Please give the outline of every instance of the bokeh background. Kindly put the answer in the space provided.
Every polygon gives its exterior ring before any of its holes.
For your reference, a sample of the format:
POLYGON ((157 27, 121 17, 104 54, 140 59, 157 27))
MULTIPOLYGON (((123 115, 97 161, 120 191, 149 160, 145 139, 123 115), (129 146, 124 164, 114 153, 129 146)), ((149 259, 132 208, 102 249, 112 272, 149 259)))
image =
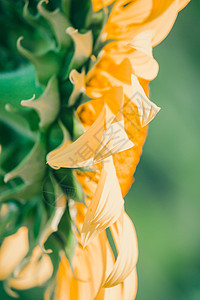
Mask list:
MULTIPOLYGON (((180 13, 173 29, 167 38, 158 46, 154 50, 154 55, 160 66, 159 76, 151 84, 151 99, 162 109, 150 126, 149 133, 144 149, 143 155, 137 169, 133 186, 126 198, 126 208, 135 225, 138 237, 139 245, 138 279, 139 284, 137 300, 200 300, 200 175, 200 120, 199 116, 200 106, 199 88, 200 80, 200 0, 192 0, 190 4, 180 13)), ((43 288, 20 292, 20 300, 43 300, 43 288)), ((0 300, 14 299, 6 295, 1 284, 0 289, 0 300)))

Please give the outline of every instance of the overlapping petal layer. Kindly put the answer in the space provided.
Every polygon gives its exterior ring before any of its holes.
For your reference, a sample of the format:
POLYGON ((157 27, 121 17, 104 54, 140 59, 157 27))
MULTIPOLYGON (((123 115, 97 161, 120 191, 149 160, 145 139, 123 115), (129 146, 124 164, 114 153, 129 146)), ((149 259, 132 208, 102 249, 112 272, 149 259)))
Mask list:
POLYGON ((120 216, 123 207, 124 201, 122 197, 120 187, 116 175, 116 173, 112 158, 112 156, 104 161, 103 167, 98 185, 85 217, 82 230, 82 245, 84 246, 88 244, 90 240, 94 238, 98 234, 102 231, 113 224, 120 216))

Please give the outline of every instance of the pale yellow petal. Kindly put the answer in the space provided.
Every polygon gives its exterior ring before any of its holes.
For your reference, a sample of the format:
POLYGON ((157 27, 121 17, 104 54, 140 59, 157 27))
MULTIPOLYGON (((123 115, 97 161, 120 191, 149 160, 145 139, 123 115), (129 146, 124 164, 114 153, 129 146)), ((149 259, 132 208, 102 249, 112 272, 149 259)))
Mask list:
POLYGON ((15 274, 16 278, 11 278, 8 283, 10 287, 17 289, 26 289, 34 287, 43 285, 51 276, 53 271, 53 266, 50 257, 46 254, 42 254, 42 252, 39 246, 37 246, 33 251, 30 262, 21 270, 19 274, 15 274))
POLYGON ((104 105, 101 112, 96 120, 90 128, 81 136, 77 140, 71 144, 61 148, 60 151, 56 150, 56 154, 54 156, 54 151, 50 153, 48 159, 47 163, 51 166, 56 167, 61 167, 72 168, 88 166, 93 164, 93 158, 98 147, 99 143, 102 138, 104 130, 104 122, 106 114, 106 109, 104 105))
POLYGON ((136 296, 137 292, 137 276, 136 267, 129 276, 124 280, 123 285, 123 293, 124 291, 123 299, 132 300, 134 300, 136 296))
POLYGON ((157 76, 159 68, 159 66, 157 62, 153 57, 152 52, 152 40, 154 33, 154 32, 150 30, 151 31, 146 31, 141 33, 135 37, 129 45, 131 47, 135 49, 130 55, 130 59, 132 66, 134 72, 137 77, 143 78, 147 80, 152 80, 157 76))
POLYGON ((87 131, 74 142, 68 146, 68 143, 63 145, 57 149, 49 153, 47 159, 47 163, 51 166, 55 168, 63 167, 68 168, 75 168, 88 166, 93 165, 95 155, 103 136, 104 131, 110 126, 115 117, 118 117, 118 113, 122 111, 121 110, 123 105, 123 91, 121 87, 114 87, 107 92, 102 98, 98 100, 102 103, 102 109, 99 115, 95 121, 87 131))
POLYGON ((114 154, 132 148, 134 145, 129 139, 125 131, 124 126, 124 120, 118 122, 116 122, 110 125, 110 127, 105 131, 101 141, 94 158, 94 162, 97 163, 114 154))
POLYGON ((25 227, 21 227, 16 233, 4 239, 4 240, 0 248, 0 280, 2 280, 6 278, 10 275, 25 256, 27 253, 29 248, 28 235, 28 229, 25 227))
POLYGON ((136 76, 132 75, 131 77, 132 81, 132 96, 130 93, 129 97, 130 101, 137 105, 138 110, 140 118, 141 124, 141 126, 144 126, 148 124, 156 115, 159 112, 160 108, 158 107, 152 102, 148 99, 136 76))
POLYGON ((181 10, 192 0, 179 0, 179 10, 181 10))
POLYGON ((133 271, 135 269, 138 257, 138 249, 136 233, 132 222, 126 213, 123 212, 122 217, 119 218, 117 222, 110 227, 115 242, 118 249, 118 256, 112 271, 107 278, 104 285, 106 287, 111 287, 123 282, 133 271))
POLYGON ((112 224, 118 219, 121 213, 123 207, 124 201, 121 194, 121 191, 116 174, 116 171, 114 166, 112 157, 106 158, 103 163, 103 167, 100 179, 94 196, 89 206, 84 220, 81 237, 83 247, 86 246, 93 238, 112 224))

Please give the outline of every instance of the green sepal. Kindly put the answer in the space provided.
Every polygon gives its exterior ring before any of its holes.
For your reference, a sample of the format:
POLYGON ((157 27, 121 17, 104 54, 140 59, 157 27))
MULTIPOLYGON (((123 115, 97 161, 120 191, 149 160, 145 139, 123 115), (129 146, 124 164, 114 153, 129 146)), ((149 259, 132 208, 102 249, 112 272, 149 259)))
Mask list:
POLYGON ((38 5, 38 10, 42 16, 46 19, 51 26, 53 30, 59 47, 65 49, 69 48, 69 47, 71 44, 71 40, 68 35, 67 37, 66 30, 71 24, 66 17, 60 10, 61 9, 56 9, 55 11, 51 12, 46 9, 43 4, 44 2, 45 4, 45 0, 41 0, 38 5))
POLYGON ((71 0, 70 11, 70 13, 71 21, 74 27, 80 30, 83 29, 87 28, 87 26, 93 12, 92 5, 92 1, 90 0, 71 0))
POLYGON ((26 0, 23 10, 23 16, 25 20, 34 27, 43 32, 44 35, 46 40, 50 40, 50 31, 46 22, 42 16, 38 13, 34 15, 29 11, 29 5, 30 1, 28 0, 26 0))
POLYGON ((61 120, 62 122, 69 132, 71 136, 72 140, 76 140, 79 137, 84 133, 84 130, 81 124, 78 120, 74 113, 74 108, 72 107, 68 107, 64 106, 61 110, 61 120))
POLYGON ((39 135, 38 139, 35 145, 31 151, 17 167, 13 170, 5 175, 4 180, 6 182, 14 178, 19 177, 23 180, 25 184, 29 185, 33 183, 38 182, 42 180, 46 171, 45 157, 46 153, 46 147, 45 140, 43 136, 44 135, 39 135))
MULTIPOLYGON (((15 225, 17 221, 20 211, 20 205, 14 202, 9 202, 11 203, 7 203, 7 213, 6 211, 5 215, 1 215, 0 220, 1 218, 0 227, 0 245, 4 238, 8 236, 16 231, 16 227, 15 225)), ((1 210, 1 205, 0 208, 1 210)))
POLYGON ((53 150, 58 147, 67 140, 71 141, 70 136, 70 134, 67 129, 61 121, 60 120, 50 129, 48 137, 48 146, 47 153, 51 152, 53 150))
POLYGON ((60 222, 58 228, 58 232, 57 230, 56 235, 58 239, 62 245, 63 250, 68 260, 73 272, 72 264, 72 260, 74 253, 75 247, 77 243, 75 236, 72 229, 72 222, 69 210, 69 206, 67 206, 65 210, 64 214, 60 222))
POLYGON ((16 108, 10 104, 9 103, 5 105, 5 110, 9 113, 13 115, 17 115, 22 117, 27 123, 28 124, 30 129, 29 131, 33 131, 31 132, 38 130, 38 117, 35 113, 35 112, 28 110, 20 109, 16 108))
POLYGON ((70 199, 74 200, 76 202, 85 203, 85 199, 84 192, 82 187, 78 181, 75 177, 74 173, 72 169, 66 169, 62 168, 58 170, 53 170, 54 175, 59 185, 62 189, 67 198, 70 199))
POLYGON ((23 106, 35 109, 38 113, 40 117, 40 124, 39 124, 41 128, 46 129, 50 124, 54 122, 59 112, 60 106, 58 82, 57 78, 54 75, 49 81, 47 86, 43 94, 36 100, 31 99, 29 100, 23 100, 21 103, 23 106))
POLYGON ((59 75, 60 70, 62 61, 62 58, 57 51, 52 49, 42 54, 39 54, 33 53, 21 45, 21 41, 24 37, 20 37, 17 42, 17 47, 21 54, 27 58, 35 67, 37 79, 40 84, 42 85, 46 85, 52 76, 56 76, 59 75))
MULTIPOLYGON (((53 201, 45 203, 49 206, 49 213, 48 220, 45 224, 40 235, 39 242, 39 244, 44 253, 50 253, 53 251, 51 250, 45 250, 44 245, 53 232, 57 231, 60 220, 65 211, 66 205, 67 200, 65 195, 64 195, 62 190, 54 178, 53 175, 50 175, 51 186, 52 184, 51 190, 45 190, 45 193, 52 193, 52 186, 53 188, 53 201)), ((45 202, 47 198, 45 196, 45 202)), ((43 194, 44 196, 44 191, 43 194)))
POLYGON ((27 202, 28 201, 32 200, 31 198, 41 193, 41 182, 36 182, 32 184, 20 184, 20 185, 13 188, 5 191, 1 193, 0 198, 0 202, 4 202, 12 200, 16 200, 23 204, 27 202))
POLYGON ((61 6, 64 13, 68 19, 70 18, 70 14, 71 0, 61 0, 61 6))

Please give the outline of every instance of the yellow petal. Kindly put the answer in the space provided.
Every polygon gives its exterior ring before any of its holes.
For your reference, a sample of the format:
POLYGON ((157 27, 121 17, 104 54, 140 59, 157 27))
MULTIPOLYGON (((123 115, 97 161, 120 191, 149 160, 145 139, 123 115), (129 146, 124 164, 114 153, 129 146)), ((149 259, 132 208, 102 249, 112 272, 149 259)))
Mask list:
POLYGON ((148 124, 156 115, 159 111, 161 109, 154 104, 154 103, 149 100, 139 82, 136 76, 132 75, 131 77, 132 81, 132 95, 129 95, 130 101, 137 105, 138 110, 140 118, 141 124, 141 126, 144 126, 148 124))
POLYGON ((137 292, 137 275, 136 268, 135 268, 128 277, 124 280, 123 284, 124 298, 122 299, 133 300, 134 300, 136 296, 137 292))
POLYGON ((152 3, 153 1, 142 0, 138 0, 134 1, 133 0, 129 1, 125 0, 126 1, 117 1, 112 10, 108 23, 110 22, 112 26, 113 23, 118 25, 119 27, 122 26, 127 26, 134 22, 135 23, 140 23, 146 19, 149 15, 150 12, 152 8, 152 3))
POLYGON ((83 70, 82 73, 78 73, 75 69, 73 69, 70 74, 69 77, 71 82, 74 84, 74 88, 72 94, 70 96, 69 101, 69 105, 73 105, 80 94, 81 93, 85 91, 85 73, 83 70))
POLYGON ((74 142, 71 145, 65 144, 60 148, 55 150, 50 153, 47 158, 47 162, 50 166, 58 168, 60 167, 71 168, 83 167, 93 165, 95 155, 103 136, 104 131, 108 128, 122 107, 123 103, 123 92, 121 87, 116 87, 107 92, 99 101, 102 102, 102 109, 97 119, 87 131, 74 142))
MULTIPOLYGON (((134 180, 133 175, 142 153, 142 148, 146 138, 147 134, 147 126, 141 128, 138 112, 136 105, 132 102, 125 96, 125 102, 122 110, 124 118, 125 123, 125 130, 129 138, 135 145, 134 147, 122 152, 116 154, 115 153, 113 157, 118 179, 120 183, 120 186, 122 191, 122 195, 125 196, 134 180)), ((98 101, 90 101, 80 106, 77 111, 77 116, 84 128, 88 129, 94 122, 98 116, 102 108, 98 101)), ((88 181, 92 185, 96 183, 92 180, 95 179, 93 174, 89 173, 82 173, 78 179, 81 183, 85 187, 86 194, 92 197, 90 189, 86 188, 89 186, 88 181)), ((131 76, 126 76, 125 70, 129 68, 130 63, 125 65, 124 72, 125 76, 121 76, 121 72, 115 72, 117 77, 122 78, 124 82, 131 86, 131 76)), ((140 79, 140 83, 145 91, 147 96, 149 91, 148 82, 140 79)), ((106 78, 102 76, 105 83, 106 78)), ((128 70, 127 74, 132 74, 128 70)), ((90 88, 93 89, 93 86, 90 88)), ((96 83, 96 79, 94 83, 96 83)))
POLYGON ((139 33, 148 30, 153 30, 155 34, 152 41, 152 45, 154 46, 158 44, 167 36, 173 25, 177 16, 179 9, 179 0, 157 0, 151 1, 143 0, 138 0, 136 1, 128 1, 130 4, 124 7, 127 1, 120 1, 119 0, 119 5, 114 6, 112 13, 106 26, 105 31, 108 39, 129 40, 133 38, 139 33), (132 13, 133 11, 134 8, 134 14, 132 13))
POLYGON ((99 148, 98 148, 94 158, 94 162, 97 163, 114 154, 132 148, 134 145, 129 139, 125 131, 124 126, 124 120, 121 121, 117 122, 116 122, 110 125, 110 126, 104 133, 99 148))
MULTIPOLYGON (((105 53, 102 57, 102 60, 105 56, 111 58, 118 64, 118 69, 117 73, 121 73, 122 65, 125 66, 122 62, 128 59, 131 67, 130 73, 134 73, 138 77, 148 80, 153 80, 157 76, 159 68, 158 64, 153 57, 152 52, 152 47, 151 42, 152 44, 153 31, 148 31, 138 34, 132 41, 120 41, 111 43, 107 45, 105 49, 105 53)), ((111 68, 109 71, 110 74, 115 74, 111 68)))
POLYGON ((33 251, 30 262, 24 267, 16 277, 17 278, 11 278, 9 281, 9 286, 16 289, 26 289, 31 288, 36 286, 40 286, 44 283, 51 277, 53 270, 53 266, 50 258, 49 255, 45 254, 43 255, 41 250, 38 245, 33 251))
POLYGON ((116 0, 92 0, 93 8, 94 12, 96 12, 103 8, 104 6, 108 6, 109 5, 116 0))
POLYGON ((74 142, 66 147, 62 147, 60 151, 55 150, 49 154, 47 163, 51 166, 56 167, 61 167, 72 168, 88 166, 93 164, 93 158, 95 154, 97 147, 98 149, 99 142, 102 138, 104 130, 104 122, 106 113, 106 109, 104 105, 101 112, 96 120, 90 128, 81 136, 74 142), (58 152, 54 155, 54 151, 55 151, 58 152))
POLYGON ((143 78, 147 80, 152 80, 157 76, 159 68, 157 61, 153 58, 152 51, 152 40, 154 32, 152 31, 146 31, 139 34, 130 42, 129 46, 135 49, 137 51, 132 52, 132 55, 130 55, 130 59, 132 66, 134 72, 137 77, 143 78))
MULTIPOLYGON (((103 232, 97 237, 84 249, 79 245, 77 245, 73 261, 73 267, 76 278, 73 275, 68 261, 66 257, 62 256, 57 278, 57 285, 54 300, 62 300, 66 299, 81 300, 95 299, 102 285, 103 280, 105 276, 105 256, 106 238, 106 234, 107 233, 103 232)), ((46 298, 46 300, 51 298, 46 298)), ((48 296, 48 294, 45 295, 48 296)))
MULTIPOLYGON (((132 85, 130 84, 125 83, 121 81, 117 78, 109 74, 108 72, 102 71, 101 74, 105 76, 113 85, 122 86, 124 91, 124 93, 130 100, 130 102, 132 102, 137 106, 139 115, 140 116, 141 126, 144 126, 148 124, 155 116, 159 111, 161 109, 154 104, 154 103, 149 100, 139 82, 136 76, 132 74, 131 77, 132 85)), ((129 60, 126 60, 122 62, 120 66, 127 62, 129 60)), ((128 105, 127 103, 126 106, 128 105)))
POLYGON ((103 167, 100 179, 95 193, 90 205, 89 206, 84 220, 81 237, 82 245, 85 247, 93 238, 112 224, 118 219, 121 213, 123 207, 124 201, 121 194, 121 191, 116 174, 116 171, 114 166, 112 157, 106 158, 103 163, 103 167))
POLYGON ((179 10, 181 10, 192 0, 179 0, 179 10))
POLYGON ((119 300, 134 300, 136 296, 137 290, 137 276, 136 269, 134 269, 130 275, 124 280, 124 282, 115 286, 107 288, 102 288, 100 292, 95 300, 108 300, 112 299, 119 300))
POLYGON ((16 233, 4 239, 4 240, 0 248, 0 280, 2 280, 6 278, 10 275, 25 256, 27 253, 29 248, 28 237, 28 229, 25 227, 21 227, 16 233))
POLYGON ((116 246, 118 250, 118 256, 113 269, 107 278, 104 284, 105 287, 111 287, 116 285, 122 282, 132 273, 135 268, 137 262, 138 256, 138 249, 136 233, 132 222, 126 213, 122 212, 120 217, 115 224, 110 227, 116 246))

